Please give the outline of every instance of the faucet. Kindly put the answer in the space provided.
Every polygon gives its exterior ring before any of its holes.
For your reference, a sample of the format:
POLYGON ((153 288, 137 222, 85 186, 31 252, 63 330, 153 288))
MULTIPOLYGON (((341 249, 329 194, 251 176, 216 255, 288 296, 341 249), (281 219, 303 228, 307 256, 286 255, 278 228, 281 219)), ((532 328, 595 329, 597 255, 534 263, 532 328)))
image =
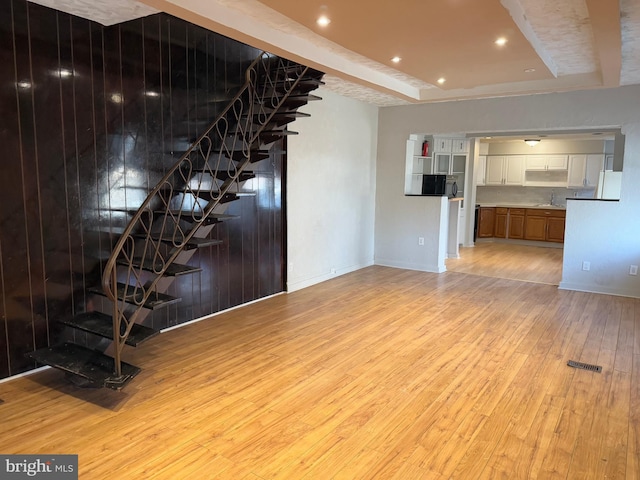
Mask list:
POLYGON ((556 191, 552 190, 550 201, 550 205, 555 205, 555 192, 556 191))

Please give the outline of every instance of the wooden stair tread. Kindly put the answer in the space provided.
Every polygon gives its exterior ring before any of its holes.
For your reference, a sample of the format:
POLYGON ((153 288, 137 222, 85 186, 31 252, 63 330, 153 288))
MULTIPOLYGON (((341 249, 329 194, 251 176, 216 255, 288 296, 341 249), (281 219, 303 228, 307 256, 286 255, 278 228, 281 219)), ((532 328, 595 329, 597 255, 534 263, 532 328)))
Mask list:
MULTIPOLYGON (((235 150, 231 149, 227 150, 214 149, 212 152, 212 156, 216 156, 221 153, 223 158, 234 162, 240 162, 246 159, 244 150, 235 150), (226 154, 230 152, 230 156, 226 154)), ((250 150, 249 155, 249 160, 251 163, 255 163, 270 157, 270 151, 266 150, 250 150)), ((194 160, 192 164, 192 171, 201 171, 204 167, 194 164, 198 160, 194 160)), ((184 150, 182 154, 187 153, 184 150)), ((210 167, 207 171, 211 170, 210 167)))
POLYGON ((266 134, 271 135, 280 135, 284 136, 293 135, 297 135, 300 133, 298 132, 285 129, 266 129, 262 131, 261 130, 260 135, 266 134))
MULTIPOLYGON (((175 194, 190 194, 208 202, 219 196, 220 192, 216 190, 207 190, 195 191, 189 188, 176 188, 171 190, 175 194)), ((256 191, 240 192, 226 192, 220 199, 220 203, 227 203, 230 201, 236 200, 241 197, 247 197, 256 196, 256 191)))
MULTIPOLYGON (((193 237, 184 244, 184 249, 189 250, 211 246, 219 245, 223 243, 223 241, 218 239, 202 238, 197 237, 193 237)), ((156 242, 162 242, 175 245, 175 243, 181 244, 184 242, 178 238, 176 242, 171 237, 150 236, 151 239, 156 242)), ((136 238, 143 239, 147 238, 147 236, 143 234, 132 235, 136 238)))
MULTIPOLYGON (((302 76, 299 81, 297 85, 315 85, 316 88, 326 84, 320 79, 322 78, 318 78, 307 76, 302 76)), ((290 84, 292 79, 287 80, 282 79, 273 83, 278 86, 282 85, 286 85, 290 84)))
POLYGON ((114 378, 114 359, 100 352, 67 342, 62 344, 37 350, 26 355, 39 363, 53 367, 86 380, 93 386, 120 389, 142 370, 137 367, 121 361, 122 378, 114 378))
MULTIPOLYGON (((278 111, 273 114, 272 119, 277 117, 281 117, 300 118, 307 118, 311 116, 311 114, 305 112, 295 111, 278 111)), ((257 112, 252 114, 254 116, 260 116, 264 114, 257 112)))
MULTIPOLYGON (((146 308, 152 310, 182 301, 181 298, 172 296, 158 292, 154 292, 142 305, 146 308)), ((137 306, 141 300, 143 295, 142 291, 138 289, 137 294, 134 294, 134 288, 130 285, 126 285, 118 282, 116 296, 120 299, 124 298, 126 302, 137 306), (128 293, 125 299, 124 297, 125 287, 129 287, 127 289, 128 293)), ((105 294, 101 288, 90 288, 89 291, 99 295, 105 296, 105 294)))
MULTIPOLYGON (((71 318, 59 321, 65 325, 106 338, 113 339, 113 329, 112 316, 99 312, 87 312, 75 316, 71 318)), ((151 338, 160 333, 144 325, 134 324, 125 343, 134 347, 151 338)))
MULTIPOLYGON (((199 222, 204 219, 202 212, 193 212, 190 210, 183 211, 177 210, 170 210, 169 214, 177 220, 181 220, 189 222, 199 222)), ((240 218, 235 215, 222 214, 218 213, 210 213, 204 220, 205 225, 209 225, 219 223, 226 220, 237 218, 240 218)), ((156 212, 158 215, 166 213, 162 211, 160 212, 156 212)))
POLYGON ((299 94, 293 93, 283 101, 285 103, 290 100, 294 100, 298 101, 303 100, 308 102, 309 101, 315 101, 322 100, 322 97, 308 93, 303 93, 299 94))
MULTIPOLYGON (((165 276, 177 276, 195 273, 202 271, 203 268, 175 263, 171 263, 166 269, 164 273, 165 276)), ((141 263, 140 259, 134 259, 133 266, 150 272, 155 273, 162 269, 162 265, 155 266, 152 259, 145 259, 145 261, 141 263)), ((119 260, 117 264, 127 266, 128 264, 124 261, 119 260)))
MULTIPOLYGON (((228 180, 233 176, 226 170, 222 170, 214 171, 209 168, 199 167, 192 167, 192 172, 199 173, 206 173, 211 175, 220 180, 228 180)), ((255 178, 255 173, 251 171, 242 171, 238 177, 238 182, 243 182, 255 178)))

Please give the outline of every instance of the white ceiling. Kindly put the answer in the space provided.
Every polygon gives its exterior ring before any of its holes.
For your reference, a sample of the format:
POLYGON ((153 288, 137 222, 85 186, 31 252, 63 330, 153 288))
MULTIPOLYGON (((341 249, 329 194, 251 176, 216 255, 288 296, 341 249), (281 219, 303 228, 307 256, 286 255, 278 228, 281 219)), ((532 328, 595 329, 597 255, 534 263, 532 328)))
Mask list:
POLYGON ((326 87, 339 93, 381 106, 437 101, 610 87, 640 83, 640 0, 430 0, 396 0, 392 2, 375 2, 359 0, 145 0, 141 3, 133 0, 31 0, 38 3, 109 25, 163 11, 265 50, 308 64, 326 72, 326 87), (323 30, 314 21, 321 12, 331 17, 331 24, 323 30), (493 41, 503 35, 508 41, 504 47, 497 47, 493 41), (403 58, 395 65, 389 59, 396 54, 403 58), (440 77, 448 79, 442 86, 435 81, 440 77))

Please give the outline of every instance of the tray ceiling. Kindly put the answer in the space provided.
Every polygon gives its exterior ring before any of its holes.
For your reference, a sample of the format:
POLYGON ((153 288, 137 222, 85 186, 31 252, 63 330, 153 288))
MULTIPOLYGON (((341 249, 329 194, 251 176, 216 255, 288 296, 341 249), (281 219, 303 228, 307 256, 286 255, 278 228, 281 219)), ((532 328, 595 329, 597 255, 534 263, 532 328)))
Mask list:
POLYGON ((640 2, 635 0, 454 0, 375 2, 360 0, 194 0, 145 0, 141 3, 130 0, 37 0, 36 2, 108 25, 162 11, 169 13, 249 44, 305 63, 327 72, 327 87, 339 93, 379 105, 388 105, 610 87, 640 83, 640 2), (323 29, 315 21, 321 13, 327 15, 332 22, 323 29), (508 42, 503 46, 496 45, 495 40, 502 37, 508 42), (397 64, 390 61, 395 55, 402 58, 397 64))

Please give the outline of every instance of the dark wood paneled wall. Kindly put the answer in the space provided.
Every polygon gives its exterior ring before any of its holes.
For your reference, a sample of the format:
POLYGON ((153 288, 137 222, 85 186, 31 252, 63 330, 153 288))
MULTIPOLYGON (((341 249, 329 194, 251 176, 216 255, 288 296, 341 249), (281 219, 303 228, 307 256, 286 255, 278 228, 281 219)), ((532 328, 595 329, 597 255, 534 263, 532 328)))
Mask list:
MULTIPOLYGON (((159 178, 179 157, 181 151, 210 123, 242 84, 244 69, 259 52, 253 48, 164 14, 107 27, 21 0, 0 0, 0 287, 0 378, 13 375, 35 367, 23 354, 53 343, 65 334, 57 324, 56 319, 95 307, 87 289, 99 283, 102 265, 128 218, 127 210, 136 209, 159 178)), ((268 159, 256 164, 259 175, 245 186, 258 192, 255 197, 243 197, 229 206, 228 213, 240 215, 239 219, 218 225, 211 235, 224 241, 224 245, 198 250, 190 262, 203 268, 202 273, 177 280, 167 293, 183 297, 183 301, 166 311, 154 312, 148 322, 157 328, 177 324, 283 290, 282 144, 268 159)))

